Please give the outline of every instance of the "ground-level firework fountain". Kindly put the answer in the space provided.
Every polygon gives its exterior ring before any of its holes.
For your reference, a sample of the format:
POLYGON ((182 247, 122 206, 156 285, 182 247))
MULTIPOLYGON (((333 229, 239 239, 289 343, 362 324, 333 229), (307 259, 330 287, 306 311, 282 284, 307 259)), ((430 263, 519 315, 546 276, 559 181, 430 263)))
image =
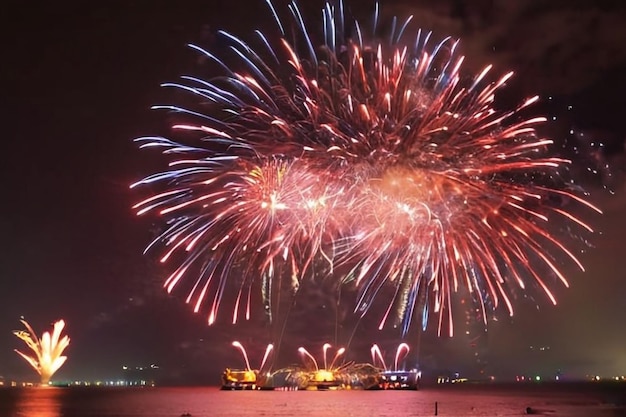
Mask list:
POLYGON ((40 376, 40 381, 41 385, 48 385, 52 376, 65 362, 67 357, 62 355, 69 344, 70 338, 66 335, 61 338, 61 334, 65 326, 65 322, 62 319, 54 323, 52 335, 47 331, 42 334, 42 336, 39 340, 32 328, 25 320, 21 320, 27 331, 21 330, 12 332, 24 342, 35 354, 34 356, 28 355, 16 349, 15 351, 31 365, 37 372, 40 376))
POLYGON ((299 347, 298 352, 310 363, 305 369, 297 372, 300 385, 307 389, 318 390, 338 389, 342 384, 341 374, 343 366, 335 366, 336 361, 345 353, 345 348, 341 348, 337 350, 331 364, 327 363, 327 350, 332 347, 329 343, 325 343, 322 348, 323 356, 323 368, 320 368, 314 356, 309 353, 304 347, 299 347))
POLYGON ((232 345, 240 350, 245 360, 246 368, 244 369, 236 369, 226 368, 222 376, 222 389, 227 390, 242 390, 262 388, 265 375, 260 375, 266 363, 269 356, 273 349, 273 345, 269 344, 266 348, 264 356, 258 369, 252 369, 250 365, 246 350, 240 342, 234 341, 232 345))
POLYGON ((262 389, 314 390, 363 389, 367 390, 390 389, 404 389, 415 390, 419 388, 421 373, 418 369, 406 370, 398 364, 408 354, 409 346, 405 343, 401 343, 397 349, 393 368, 388 368, 378 345, 372 345, 372 364, 368 363, 343 362, 338 364, 339 359, 344 356, 346 348, 338 348, 333 358, 329 363, 327 352, 332 347, 329 343, 325 343, 322 348, 323 368, 312 354, 304 347, 297 349, 303 360, 303 366, 291 366, 271 371, 261 371, 273 346, 269 344, 259 370, 254 370, 250 367, 245 348, 238 342, 233 342, 233 346, 241 350, 246 363, 246 370, 233 370, 227 367, 222 376, 222 389, 231 390, 262 389), (380 363, 382 367, 375 365, 380 363))
POLYGON ((380 379, 379 388, 384 389, 418 389, 421 378, 421 372, 417 369, 409 369, 399 366, 399 362, 408 355, 409 347, 406 343, 401 343, 397 348, 394 360, 394 366, 392 369, 388 368, 379 347, 376 344, 371 347, 372 363, 376 364, 379 360, 383 367, 383 370, 380 375, 380 379))

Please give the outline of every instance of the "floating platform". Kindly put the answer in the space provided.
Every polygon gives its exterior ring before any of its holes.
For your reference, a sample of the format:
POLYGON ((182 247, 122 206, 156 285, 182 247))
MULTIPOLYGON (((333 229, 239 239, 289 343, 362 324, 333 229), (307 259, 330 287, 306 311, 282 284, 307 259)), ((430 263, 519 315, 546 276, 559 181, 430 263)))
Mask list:
POLYGON ((324 370, 318 370, 312 373, 309 378, 307 383, 306 390, 336 390, 340 388, 342 384, 337 378, 333 372, 328 370, 322 369, 324 370))
POLYGON ((417 370, 386 371, 367 365, 362 366, 359 364, 339 371, 322 369, 313 371, 302 370, 295 368, 286 368, 267 375, 260 376, 257 370, 240 370, 227 368, 222 375, 221 390, 309 390, 316 391, 339 390, 418 390, 420 385, 421 372, 417 370))
POLYGON ((234 370, 227 367, 222 376, 222 381, 221 390, 254 390, 258 389, 257 382, 257 373, 252 370, 234 370))
POLYGON ((385 371, 381 372, 379 379, 378 389, 387 390, 418 390, 419 388, 421 377, 421 372, 416 370, 411 370, 409 371, 385 371))

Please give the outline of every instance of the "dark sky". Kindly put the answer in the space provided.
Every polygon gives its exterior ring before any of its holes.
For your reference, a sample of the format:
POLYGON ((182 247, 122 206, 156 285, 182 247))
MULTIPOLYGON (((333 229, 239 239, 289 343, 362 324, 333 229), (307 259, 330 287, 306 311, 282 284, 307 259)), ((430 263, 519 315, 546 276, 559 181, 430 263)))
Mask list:
MULTIPOLYGON (((209 328, 202 317, 193 314, 180 298, 166 296, 160 286, 166 273, 141 254, 157 226, 135 217, 130 207, 139 198, 129 190, 129 184, 159 167, 154 154, 137 151, 131 139, 142 135, 167 133, 167 120, 149 106, 175 99, 158 86, 202 65, 185 45, 190 42, 212 43, 211 33, 222 27, 246 39, 254 28, 272 25, 263 0, 240 2, 211 0, 187 2, 112 1, 28 3, 11 0, 4 6, 0 26, 2 32, 2 164, 3 188, 0 221, 0 376, 27 379, 32 373, 12 350, 23 346, 10 332, 18 327, 22 315, 40 332, 62 317, 72 338, 66 366, 57 374, 57 378, 108 378, 117 376, 122 365, 161 364, 173 380, 217 379, 219 370, 228 364, 241 365, 241 360, 229 343, 237 338, 250 348, 257 361, 271 337, 261 321, 239 326, 222 324, 209 328)), ((517 74, 509 89, 515 99, 540 94, 547 113, 558 118, 549 128, 551 134, 564 137, 570 128, 586 134, 579 144, 578 170, 610 163, 611 168, 583 181, 605 214, 591 221, 600 232, 591 239, 595 246, 582 256, 587 273, 570 272, 571 289, 557 291, 559 306, 543 303, 539 309, 522 308, 514 318, 491 323, 488 335, 481 338, 482 355, 489 358, 490 373, 515 373, 523 369, 545 373, 560 369, 573 374, 626 374, 626 336, 622 317, 626 307, 626 279, 621 258, 626 254, 624 161, 626 70, 626 7, 612 1, 555 0, 389 1, 383 3, 384 16, 414 14, 416 25, 434 30, 438 39, 448 34, 461 38, 468 72, 492 62, 501 73, 513 69, 517 74), (604 150, 595 152, 591 142, 604 142, 604 150), (536 352, 537 346, 551 346, 549 351, 536 352)), ((434 368, 470 368, 473 352, 462 337, 424 342, 424 356, 434 368)), ((308 338, 311 322, 320 320, 304 313, 294 318, 292 345, 321 346, 321 337, 308 338)), ((316 21, 321 2, 302 2, 303 11, 316 21)), ((379 336, 369 333, 361 343, 366 347, 379 336)))

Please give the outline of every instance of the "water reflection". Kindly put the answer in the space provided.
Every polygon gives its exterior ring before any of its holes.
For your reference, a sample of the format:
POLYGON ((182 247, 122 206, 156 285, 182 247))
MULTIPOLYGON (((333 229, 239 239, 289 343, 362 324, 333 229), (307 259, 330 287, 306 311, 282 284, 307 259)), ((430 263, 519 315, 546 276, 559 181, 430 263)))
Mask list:
POLYGON ((21 416, 28 417, 61 417, 61 400, 64 389, 55 387, 39 387, 37 388, 27 389, 21 390, 19 398, 16 405, 16 412, 15 417, 21 416))

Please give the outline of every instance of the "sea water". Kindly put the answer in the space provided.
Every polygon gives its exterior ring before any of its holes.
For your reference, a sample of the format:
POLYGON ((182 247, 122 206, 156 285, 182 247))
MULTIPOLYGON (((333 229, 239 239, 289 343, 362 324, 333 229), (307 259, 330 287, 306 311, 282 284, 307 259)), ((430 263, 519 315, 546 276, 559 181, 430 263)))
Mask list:
POLYGON ((502 386, 492 385, 445 387, 437 386, 414 391, 221 391, 216 387, 193 387, 167 388, 163 387, 131 388, 72 387, 64 388, 0 388, 0 417, 146 417, 289 416, 359 417, 374 416, 519 416, 531 413, 538 415, 595 417, 626 416, 626 408, 624 404, 626 386, 597 387, 592 384, 565 386, 502 386))

